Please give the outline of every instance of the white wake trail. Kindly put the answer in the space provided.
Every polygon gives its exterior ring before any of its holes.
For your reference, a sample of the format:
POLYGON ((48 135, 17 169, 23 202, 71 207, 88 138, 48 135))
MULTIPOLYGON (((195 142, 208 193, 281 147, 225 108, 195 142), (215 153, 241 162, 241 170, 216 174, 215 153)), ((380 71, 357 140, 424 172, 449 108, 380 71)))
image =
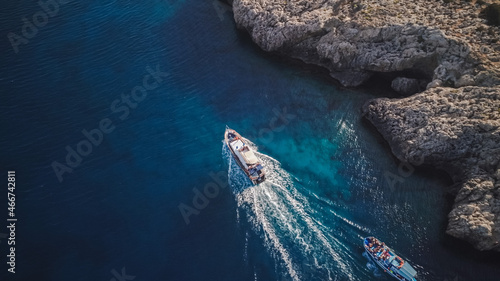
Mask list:
MULTIPOLYGON (((313 212, 307 202, 307 198, 298 191, 291 176, 283 169, 278 161, 269 156, 256 152, 256 154, 261 160, 266 173, 266 181, 253 187, 244 173, 235 162, 228 149, 223 154, 229 162, 229 169, 228 174, 231 186, 235 194, 239 212, 244 212, 254 231, 262 236, 266 247, 278 259, 276 264, 281 264, 286 270, 287 274, 293 280, 310 280, 309 276, 323 280, 337 280, 339 274, 351 280, 355 279, 351 269, 334 248, 329 240, 330 235, 325 235, 318 226, 318 222, 310 216, 313 212)), ((245 141, 257 151, 255 145, 249 141, 245 141)))

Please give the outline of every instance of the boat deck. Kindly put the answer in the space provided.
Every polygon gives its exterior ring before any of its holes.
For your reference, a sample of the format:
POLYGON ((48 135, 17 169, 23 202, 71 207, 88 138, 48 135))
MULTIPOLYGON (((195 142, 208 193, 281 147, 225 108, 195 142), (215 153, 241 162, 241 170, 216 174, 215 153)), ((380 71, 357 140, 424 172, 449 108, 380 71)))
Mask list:
POLYGON ((259 160, 253 152, 251 148, 246 144, 240 134, 230 128, 226 128, 224 139, 226 144, 230 150, 237 163, 240 167, 254 184, 258 184, 265 181, 265 174, 262 166, 259 160))

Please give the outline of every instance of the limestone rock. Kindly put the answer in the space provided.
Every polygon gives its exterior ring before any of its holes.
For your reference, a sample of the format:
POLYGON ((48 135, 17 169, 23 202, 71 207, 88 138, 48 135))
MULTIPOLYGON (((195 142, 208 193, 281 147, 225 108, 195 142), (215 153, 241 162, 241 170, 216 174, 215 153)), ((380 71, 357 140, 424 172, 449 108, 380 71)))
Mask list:
POLYGON ((457 87, 471 85, 490 86, 500 84, 500 61, 498 53, 491 50, 500 50, 500 43, 494 34, 499 34, 500 28, 487 26, 478 16, 481 8, 469 3, 465 9, 462 3, 449 3, 445 5, 440 1, 417 0, 404 5, 397 0, 391 1, 367 0, 352 1, 338 0, 319 0, 315 1, 303 0, 286 1, 280 0, 232 0, 235 21, 239 27, 248 31, 254 41, 264 50, 276 52, 325 67, 331 71, 332 76, 346 86, 360 85, 375 72, 411 72, 427 77, 427 82, 441 80, 445 86, 457 87))
POLYGON ((460 186, 453 209, 449 215, 448 234, 467 240, 480 250, 500 250, 499 243, 500 237, 500 87, 485 87, 470 86, 458 89, 437 87, 429 89, 419 94, 403 99, 392 99, 382 98, 369 101, 363 106, 363 113, 377 128, 389 143, 393 152, 400 160, 410 162, 414 159, 424 159, 425 163, 435 166, 448 172, 460 186))
POLYGON ((405 96, 408 96, 417 93, 421 91, 421 83, 422 82, 417 79, 402 77, 397 77, 392 81, 391 86, 395 91, 405 96))

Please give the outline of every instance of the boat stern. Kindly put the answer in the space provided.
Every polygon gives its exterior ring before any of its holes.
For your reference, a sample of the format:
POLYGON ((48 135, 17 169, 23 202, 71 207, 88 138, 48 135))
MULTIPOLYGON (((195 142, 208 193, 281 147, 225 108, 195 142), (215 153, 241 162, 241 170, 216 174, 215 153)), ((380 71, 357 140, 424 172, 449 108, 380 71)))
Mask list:
POLYGON ((266 179, 265 180, 265 175, 264 175, 260 177, 256 180, 254 182, 255 185, 259 184, 265 181, 266 179))

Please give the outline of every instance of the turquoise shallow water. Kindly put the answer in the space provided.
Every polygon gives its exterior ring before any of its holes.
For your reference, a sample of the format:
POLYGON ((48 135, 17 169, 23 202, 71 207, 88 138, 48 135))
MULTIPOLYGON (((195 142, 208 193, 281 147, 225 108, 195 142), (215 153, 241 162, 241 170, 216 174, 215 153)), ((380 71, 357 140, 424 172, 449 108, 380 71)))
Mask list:
MULTIPOLYGON (((3 261, 0 275, 8 280, 110 280, 123 271, 137 280, 392 280, 389 276, 373 268, 363 254, 361 237, 374 235, 385 241, 415 266, 423 280, 497 280, 499 256, 480 254, 445 235, 446 215, 451 205, 444 189, 449 182, 443 173, 430 169, 409 173, 401 172, 384 141, 360 116, 360 107, 366 100, 378 96, 373 90, 355 91, 337 88, 322 72, 278 59, 257 49, 245 34, 236 30, 229 11, 210 1, 171 1, 72 2, 60 7, 59 13, 15 54, 6 39, 0 43, 5 51, 0 67, 2 130, 0 137, 2 171, 15 169, 17 176, 17 275, 6 274, 3 261), (221 143, 226 124, 235 129, 255 144, 268 169, 269 181, 256 187, 248 186, 221 143), (85 139, 82 130, 93 130, 107 117, 115 127, 80 163, 59 182, 51 166, 54 161, 66 163, 66 145, 77 150, 78 143, 85 139), (127 117, 111 109, 113 102, 143 83, 148 66, 163 73, 158 87, 148 91, 143 100, 130 107, 127 117), (219 184, 212 198, 186 222, 179 209, 180 203, 192 207, 196 192, 213 183, 219 184), (392 186, 386 177, 391 174, 401 176, 403 180, 392 186)), ((31 15, 40 9, 34 3, 8 4, 1 19, 2 33, 20 32, 22 15, 31 15)), ((6 244, 0 239, 0 256, 5 256, 6 244)))

